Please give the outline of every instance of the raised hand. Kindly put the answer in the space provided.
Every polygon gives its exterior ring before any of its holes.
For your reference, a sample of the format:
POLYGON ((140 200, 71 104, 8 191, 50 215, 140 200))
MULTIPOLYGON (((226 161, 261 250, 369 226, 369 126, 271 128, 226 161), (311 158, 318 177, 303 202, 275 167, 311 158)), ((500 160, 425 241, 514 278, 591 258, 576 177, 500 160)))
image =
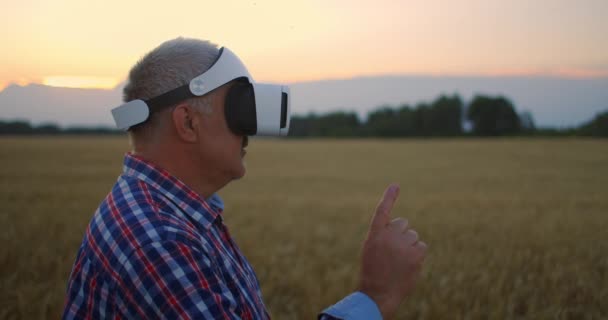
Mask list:
POLYGON ((374 300, 378 306, 384 319, 391 319, 394 315, 403 299, 412 292, 426 254, 427 246, 424 242, 420 241, 417 232, 413 230, 406 219, 398 218, 391 220, 391 212, 399 193, 399 185, 390 185, 386 190, 373 215, 368 234, 363 246, 359 290, 374 300))

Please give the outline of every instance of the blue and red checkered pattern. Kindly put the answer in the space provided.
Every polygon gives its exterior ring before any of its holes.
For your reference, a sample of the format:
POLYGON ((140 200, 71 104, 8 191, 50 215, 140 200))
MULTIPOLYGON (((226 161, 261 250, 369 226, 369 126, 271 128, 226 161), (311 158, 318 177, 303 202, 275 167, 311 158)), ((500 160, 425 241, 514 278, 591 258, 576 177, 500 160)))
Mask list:
POLYGON ((124 171, 111 191, 96 211, 86 231, 69 279, 63 319, 139 319, 150 318, 173 319, 268 319, 269 315, 263 302, 258 280, 252 268, 231 237, 222 219, 223 203, 217 195, 205 200, 194 191, 166 171, 131 154, 127 154, 124 163, 124 171))

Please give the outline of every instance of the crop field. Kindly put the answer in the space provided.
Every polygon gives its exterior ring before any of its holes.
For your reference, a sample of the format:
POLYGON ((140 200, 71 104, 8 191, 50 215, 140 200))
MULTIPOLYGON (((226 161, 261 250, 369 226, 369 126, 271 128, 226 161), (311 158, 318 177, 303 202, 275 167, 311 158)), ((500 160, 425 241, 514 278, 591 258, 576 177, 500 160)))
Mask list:
MULTIPOLYGON (((429 254, 415 292, 401 306, 397 319, 608 319, 608 140, 570 139, 292 140, 252 140, 247 151, 247 176, 219 192, 226 202, 225 219, 235 239, 258 273, 267 306, 275 319, 316 319, 317 313, 353 290, 357 280, 359 250, 375 205, 387 184, 398 181, 402 190, 392 215, 406 217, 429 245, 429 254)), ((3 137, 0 143, 0 319, 57 319, 61 313, 68 275, 86 227, 94 211, 120 173, 123 154, 129 149, 126 137, 3 137)))

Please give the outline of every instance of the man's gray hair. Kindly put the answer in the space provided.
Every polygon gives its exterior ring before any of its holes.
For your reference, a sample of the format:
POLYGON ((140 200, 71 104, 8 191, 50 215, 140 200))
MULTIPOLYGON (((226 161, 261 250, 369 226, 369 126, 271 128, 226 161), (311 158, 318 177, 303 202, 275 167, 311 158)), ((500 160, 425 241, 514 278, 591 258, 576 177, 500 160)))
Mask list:
MULTIPOLYGON (((191 79, 207 71, 216 60, 219 54, 219 50, 216 45, 208 41, 180 37, 165 42, 148 53, 135 64, 130 71, 127 83, 123 90, 123 100, 126 102, 137 99, 147 100, 189 83, 191 79)), ((149 123, 153 126, 159 120, 153 112, 145 123, 134 127, 135 128, 143 126, 149 123)))

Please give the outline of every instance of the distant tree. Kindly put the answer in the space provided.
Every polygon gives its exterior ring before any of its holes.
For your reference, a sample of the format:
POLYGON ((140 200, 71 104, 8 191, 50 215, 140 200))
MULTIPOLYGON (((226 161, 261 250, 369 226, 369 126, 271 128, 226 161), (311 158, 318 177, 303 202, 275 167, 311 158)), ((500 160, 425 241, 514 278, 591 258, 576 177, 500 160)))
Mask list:
POLYGON ((382 137, 395 137, 400 135, 401 125, 398 112, 389 106, 383 106, 376 110, 369 113, 367 119, 365 130, 366 135, 382 137))
POLYGON ((333 112, 320 117, 318 123, 316 130, 318 129, 319 135, 326 136, 344 137, 351 136, 355 136, 359 135, 360 127, 361 124, 356 113, 352 112, 333 112))
POLYGON ((314 114, 310 114, 304 117, 300 116, 293 116, 290 121, 290 126, 289 135, 296 137, 319 136, 331 136, 340 137, 357 136, 361 134, 361 123, 356 113, 352 112, 334 112, 318 116, 314 114))
POLYGON ((52 123, 47 123, 39 125, 34 129, 37 134, 58 134, 62 132, 61 128, 57 125, 52 123))
POLYGON ((116 134, 124 134, 124 132, 117 129, 106 127, 77 127, 63 128, 53 123, 44 123, 37 126, 33 126, 27 121, 20 120, 14 121, 4 121, 0 120, 0 135, 4 134, 25 135, 37 134, 44 135, 67 134, 93 134, 97 135, 116 134))
POLYGON ((0 121, 0 134, 33 134, 33 128, 29 122, 21 120, 15 121, 0 121))
POLYGON ((307 116, 301 116, 295 115, 291 117, 290 121, 289 136, 300 137, 312 136, 312 129, 316 120, 316 116, 313 112, 307 116))
POLYGON ((461 98, 457 95, 451 96, 446 96, 442 95, 431 104, 430 109, 430 121, 426 122, 428 126, 427 130, 430 135, 443 136, 452 136, 461 135, 463 131, 462 126, 462 116, 463 104, 461 98))
POLYGON ((120 135, 125 133, 120 130, 114 128, 102 127, 69 127, 61 131, 62 133, 69 134, 75 134, 80 135, 84 134, 93 135, 120 135))
POLYGON ((415 110, 405 104, 399 108, 397 112, 397 116, 399 120, 399 124, 398 135, 401 136, 412 136, 416 135, 415 126, 416 128, 415 121, 415 110))
POLYGON ((496 136, 514 134, 521 131, 521 127, 520 120, 511 102, 503 97, 476 96, 471 103, 467 112, 467 118, 472 121, 473 127, 473 134, 483 136, 496 136))
POLYGON ((431 129, 431 109, 429 104, 425 103, 419 103, 415 108, 412 113, 413 123, 413 134, 416 136, 426 136, 430 135, 431 129))
POLYGON ((597 114, 594 119, 587 123, 583 125, 579 128, 580 135, 593 136, 604 137, 608 137, 608 111, 597 114))

